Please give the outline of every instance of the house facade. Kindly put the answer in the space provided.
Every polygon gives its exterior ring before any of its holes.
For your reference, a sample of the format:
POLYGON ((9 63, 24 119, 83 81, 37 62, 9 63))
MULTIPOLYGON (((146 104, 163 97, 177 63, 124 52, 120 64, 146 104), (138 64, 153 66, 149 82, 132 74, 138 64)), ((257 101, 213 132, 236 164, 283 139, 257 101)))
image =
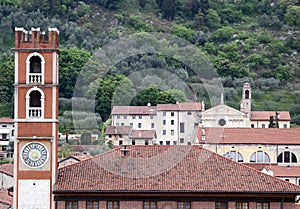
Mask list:
POLYGON ((56 209, 73 209, 77 208, 84 209, 126 209, 130 208, 141 209, 225 209, 255 209, 259 208, 270 209, 296 209, 295 198, 300 192, 300 187, 265 174, 249 167, 232 161, 198 146, 120 146, 115 149, 99 155, 91 159, 68 166, 60 169, 54 190, 56 209))
POLYGON ((157 144, 164 145, 178 145, 193 144, 191 139, 195 137, 196 132, 196 128, 199 124, 199 115, 202 109, 201 103, 195 102, 184 102, 186 103, 168 104, 159 104, 156 106, 151 106, 150 104, 147 106, 114 106, 112 109, 112 126, 130 126, 134 129, 139 130, 155 130, 157 137, 157 144))

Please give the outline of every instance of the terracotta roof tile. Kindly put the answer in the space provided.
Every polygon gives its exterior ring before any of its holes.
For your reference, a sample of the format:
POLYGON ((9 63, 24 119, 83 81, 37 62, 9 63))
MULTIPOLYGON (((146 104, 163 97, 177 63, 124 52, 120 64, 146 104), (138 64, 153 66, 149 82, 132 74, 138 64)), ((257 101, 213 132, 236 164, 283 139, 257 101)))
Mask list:
POLYGON ((298 203, 296 204, 295 205, 295 209, 300 209, 300 204, 298 203))
POLYGON ((198 138, 200 143, 208 143, 231 144, 300 144, 300 128, 283 129, 275 128, 216 128, 205 128, 206 141, 201 141, 201 126, 198 129, 198 138))
MULTIPOLYGON (((270 118, 270 116, 274 116, 275 119, 276 111, 251 111, 251 114, 250 119, 253 121, 268 121, 270 118)), ((280 115, 279 120, 282 121, 289 121, 291 120, 290 115, 291 114, 287 111, 278 111, 279 115, 280 115)))
POLYGON ((274 176, 279 177, 300 177, 300 166, 283 166, 276 164, 270 164, 272 165, 267 164, 263 164, 255 165, 258 163, 245 163, 245 165, 247 165, 260 171, 264 168, 268 170, 268 171, 271 170, 273 171, 274 176))
POLYGON ((13 174, 14 168, 13 164, 9 163, 10 164, 4 164, 0 165, 0 172, 4 173, 12 177, 14 176, 13 174))
POLYGON ((165 192, 191 192, 212 193, 216 192, 267 193, 289 193, 296 194, 300 193, 300 187, 284 181, 262 173, 250 167, 235 162, 202 148, 201 146, 139 146, 128 146, 129 151, 126 158, 120 156, 122 147, 120 147, 87 160, 59 169, 57 181, 55 186, 54 193, 67 192, 110 192, 114 191, 133 192, 141 191, 146 192, 156 191, 165 192), (126 161, 129 166, 129 172, 122 172, 122 166, 126 161))
POLYGON ((105 134, 124 134, 129 135, 132 129, 132 127, 130 126, 107 126, 105 132, 105 134))
POLYGON ((201 103, 197 102, 181 102, 183 103, 178 103, 178 104, 180 111, 201 111, 202 107, 201 103))
POLYGON ((14 119, 5 117, 1 118, 0 119, 0 123, 14 123, 14 119))
POLYGON ((144 139, 146 138, 151 139, 155 138, 156 132, 155 130, 132 130, 131 135, 130 133, 130 138, 135 139, 144 139))
POLYGON ((13 197, 8 195, 8 190, 6 189, 0 189, 0 209, 8 209, 11 205, 12 207, 13 201, 13 197))
POLYGON ((178 111, 180 110, 178 104, 157 104, 157 110, 160 111, 178 111))
POLYGON ((156 107, 154 106, 113 106, 111 115, 115 115, 119 114, 122 115, 122 114, 129 115, 141 115, 139 114, 145 115, 156 114, 156 107))

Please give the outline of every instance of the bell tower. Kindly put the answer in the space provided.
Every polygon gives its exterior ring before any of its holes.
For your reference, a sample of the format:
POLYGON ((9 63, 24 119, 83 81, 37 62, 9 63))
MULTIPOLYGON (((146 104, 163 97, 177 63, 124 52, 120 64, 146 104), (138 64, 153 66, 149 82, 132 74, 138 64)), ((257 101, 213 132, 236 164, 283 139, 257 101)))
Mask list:
POLYGON ((40 209, 54 209, 54 202, 52 193, 52 189, 55 182, 57 166, 58 113, 58 57, 59 53, 58 46, 59 31, 55 28, 49 28, 47 33, 40 31, 40 28, 31 28, 31 32, 21 28, 15 28, 15 47, 12 49, 15 55, 15 83, 14 106, 15 128, 16 138, 14 144, 14 175, 15 179, 14 194, 14 209, 29 209, 33 208, 40 209))
POLYGON ((243 84, 242 95, 242 101, 240 107, 240 111, 246 113, 246 114, 250 114, 251 110, 251 87, 250 83, 245 83, 243 84))

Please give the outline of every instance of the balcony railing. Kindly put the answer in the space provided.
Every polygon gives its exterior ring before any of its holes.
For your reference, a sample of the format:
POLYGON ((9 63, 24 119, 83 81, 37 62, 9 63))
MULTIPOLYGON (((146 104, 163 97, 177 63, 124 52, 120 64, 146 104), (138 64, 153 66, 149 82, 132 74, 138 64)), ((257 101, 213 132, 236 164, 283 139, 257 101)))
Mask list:
POLYGON ((30 73, 29 76, 29 83, 42 83, 42 74, 40 73, 30 73))
POLYGON ((29 111, 29 115, 28 113, 29 118, 41 118, 42 116, 42 108, 38 107, 30 107, 28 111, 29 111))

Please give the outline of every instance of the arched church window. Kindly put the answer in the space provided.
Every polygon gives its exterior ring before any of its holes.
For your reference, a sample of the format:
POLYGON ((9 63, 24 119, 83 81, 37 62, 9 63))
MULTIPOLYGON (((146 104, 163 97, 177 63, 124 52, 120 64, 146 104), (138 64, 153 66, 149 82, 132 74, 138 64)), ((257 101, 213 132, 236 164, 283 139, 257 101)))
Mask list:
POLYGON ((41 93, 38 91, 33 91, 29 94, 30 98, 30 107, 41 107, 41 93))
POLYGON ((44 70, 45 62, 44 57, 40 54, 36 52, 34 52, 27 57, 26 64, 27 79, 27 83, 43 83, 44 74, 44 70))
POLYGON ((232 151, 228 151, 230 152, 225 153, 223 156, 237 162, 243 162, 243 157, 240 152, 232 151))
POLYGON ((27 110, 26 115, 27 118, 43 118, 44 98, 44 94, 42 90, 36 87, 33 88, 29 90, 28 91, 26 95, 26 106, 27 110))
POLYGON ((248 95, 250 94, 249 91, 250 90, 245 90, 245 99, 249 99, 250 96, 248 95))
POLYGON ((292 152, 288 151, 283 151, 285 152, 280 153, 277 159, 277 162, 280 163, 297 163, 297 159, 296 155, 292 152))
POLYGON ((32 56, 30 59, 30 73, 41 73, 41 67, 42 63, 41 63, 42 61, 40 57, 38 56, 32 56))
POLYGON ((268 163, 270 162, 270 158, 268 154, 266 152, 260 151, 256 151, 258 152, 255 152, 251 155, 250 160, 250 162, 254 162, 261 163, 268 162, 268 163))

